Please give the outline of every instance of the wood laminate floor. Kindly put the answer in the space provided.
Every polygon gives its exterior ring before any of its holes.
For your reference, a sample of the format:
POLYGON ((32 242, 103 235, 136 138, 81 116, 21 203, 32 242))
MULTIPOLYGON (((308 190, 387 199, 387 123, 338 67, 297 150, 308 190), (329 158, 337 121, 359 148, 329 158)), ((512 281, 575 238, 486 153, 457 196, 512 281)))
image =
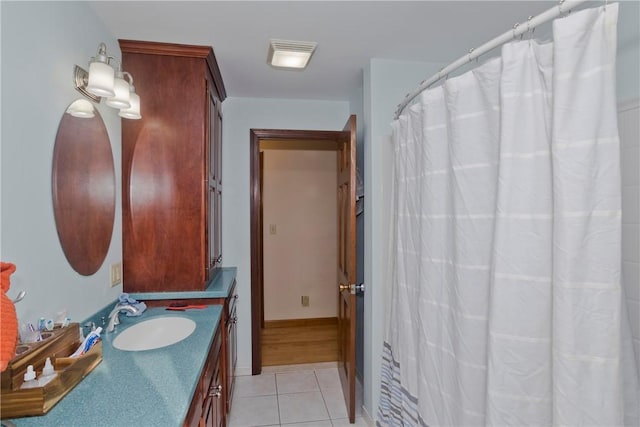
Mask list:
POLYGON ((262 366, 271 366, 338 361, 338 334, 336 318, 324 318, 320 319, 303 319, 279 321, 265 321, 265 327, 262 331, 262 366))

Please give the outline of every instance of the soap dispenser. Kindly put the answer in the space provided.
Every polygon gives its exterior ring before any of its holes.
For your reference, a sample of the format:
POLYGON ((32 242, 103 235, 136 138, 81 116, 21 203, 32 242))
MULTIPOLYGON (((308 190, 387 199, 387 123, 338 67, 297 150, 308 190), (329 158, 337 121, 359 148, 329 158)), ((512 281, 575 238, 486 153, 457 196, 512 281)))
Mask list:
POLYGON ((42 373, 38 380, 38 385, 41 387, 45 385, 55 378, 57 374, 56 373, 49 357, 47 357, 42 373))
POLYGON ((24 381, 21 387, 21 389, 25 389, 34 388, 39 386, 38 381, 34 378, 36 378, 36 374, 34 370, 33 365, 28 365, 26 373, 24 375, 24 381))

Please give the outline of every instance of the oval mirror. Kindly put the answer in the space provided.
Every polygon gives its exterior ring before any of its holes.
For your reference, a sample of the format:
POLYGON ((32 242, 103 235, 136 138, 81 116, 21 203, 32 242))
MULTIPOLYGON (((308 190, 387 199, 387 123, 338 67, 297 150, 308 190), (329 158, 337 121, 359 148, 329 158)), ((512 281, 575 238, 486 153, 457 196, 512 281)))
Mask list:
POLYGON ((115 173, 111 147, 106 127, 99 113, 88 100, 80 99, 73 102, 62 117, 57 133, 53 155, 52 176, 52 192, 54 212, 57 231, 63 251, 72 268, 80 274, 86 276, 94 274, 101 266, 107 254, 112 236, 115 213, 115 173))

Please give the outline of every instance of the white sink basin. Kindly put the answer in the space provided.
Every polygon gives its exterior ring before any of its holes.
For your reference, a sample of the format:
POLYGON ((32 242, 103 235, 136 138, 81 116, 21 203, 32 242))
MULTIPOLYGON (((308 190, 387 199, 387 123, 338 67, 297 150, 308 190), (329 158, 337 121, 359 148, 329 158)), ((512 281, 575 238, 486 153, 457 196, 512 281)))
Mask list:
POLYGON ((134 325, 120 332, 113 341, 113 346, 118 349, 125 351, 137 351, 150 350, 165 347, 174 344, 183 340, 189 336, 194 332, 196 325, 194 321, 183 317, 166 316, 153 318, 134 325))

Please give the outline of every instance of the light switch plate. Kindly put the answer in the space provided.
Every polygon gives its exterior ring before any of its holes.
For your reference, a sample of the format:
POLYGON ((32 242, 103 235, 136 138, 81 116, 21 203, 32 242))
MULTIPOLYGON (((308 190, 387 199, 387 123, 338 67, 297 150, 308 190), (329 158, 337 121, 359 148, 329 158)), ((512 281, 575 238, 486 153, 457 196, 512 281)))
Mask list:
POLYGON ((121 283, 122 281, 122 273, 121 262, 119 262, 111 265, 110 275, 111 283, 111 287, 113 287, 121 283))
POLYGON ((309 301, 309 296, 302 296, 301 298, 301 302, 302 306, 306 307, 309 306, 310 302, 309 301))

